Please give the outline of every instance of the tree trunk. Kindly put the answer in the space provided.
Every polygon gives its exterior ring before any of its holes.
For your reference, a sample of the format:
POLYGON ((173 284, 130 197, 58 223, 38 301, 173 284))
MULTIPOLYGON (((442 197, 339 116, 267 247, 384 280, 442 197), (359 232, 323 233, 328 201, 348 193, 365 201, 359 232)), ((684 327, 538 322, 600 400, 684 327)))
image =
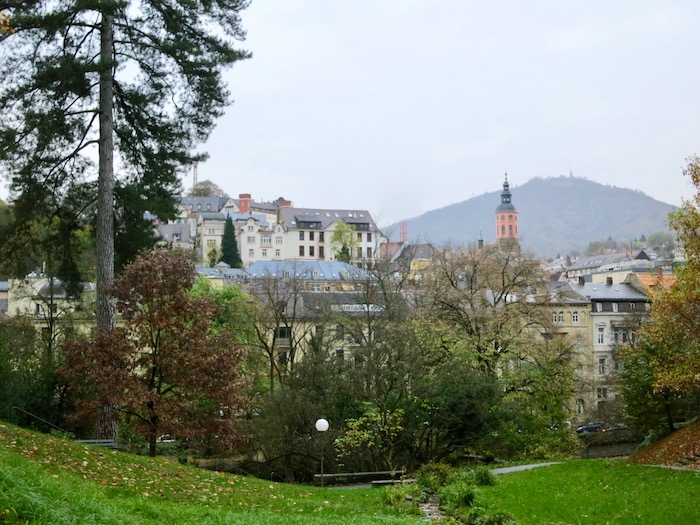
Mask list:
MULTIPOLYGON (((104 10, 102 18, 100 60, 101 68, 100 79, 99 148, 96 241, 96 278, 97 292, 96 319, 98 332, 106 332, 115 329, 115 304, 108 290, 112 284, 114 276, 114 230, 113 215, 114 205, 113 196, 114 192, 113 97, 114 68, 113 59, 113 16, 111 11, 104 10)), ((116 439, 117 435, 116 407, 106 406, 102 408, 97 426, 97 436, 101 438, 116 439)))
POLYGON ((102 20, 100 62, 103 69, 100 75, 99 151, 96 240, 97 314, 97 331, 109 331, 115 327, 115 304, 107 289, 112 285, 114 274, 114 224, 113 220, 114 200, 113 90, 114 79, 113 48, 113 16, 111 12, 104 12, 102 20))

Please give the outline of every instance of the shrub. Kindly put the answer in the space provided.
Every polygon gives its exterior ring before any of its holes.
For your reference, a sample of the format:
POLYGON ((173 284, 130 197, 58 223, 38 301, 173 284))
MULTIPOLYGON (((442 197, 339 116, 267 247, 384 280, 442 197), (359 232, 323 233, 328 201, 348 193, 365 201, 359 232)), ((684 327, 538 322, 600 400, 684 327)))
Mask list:
POLYGON ((423 498, 419 488, 415 485, 398 484, 388 486, 383 488, 382 497, 383 502, 397 509, 410 514, 420 514, 420 510, 415 503, 423 498))
POLYGON ((491 469, 485 466, 481 466, 476 468, 473 472, 475 484, 478 486, 492 486, 497 484, 497 480, 491 469))
POLYGON ((442 505, 447 509, 455 510, 464 507, 468 507, 472 506, 476 498, 477 491, 474 485, 463 480, 446 485, 439 490, 438 494, 442 505))
POLYGON ((452 468, 446 464, 438 463, 428 463, 419 468, 416 475, 417 484, 427 491, 433 493, 438 492, 439 488, 443 486, 447 482, 448 478, 452 472, 452 468))

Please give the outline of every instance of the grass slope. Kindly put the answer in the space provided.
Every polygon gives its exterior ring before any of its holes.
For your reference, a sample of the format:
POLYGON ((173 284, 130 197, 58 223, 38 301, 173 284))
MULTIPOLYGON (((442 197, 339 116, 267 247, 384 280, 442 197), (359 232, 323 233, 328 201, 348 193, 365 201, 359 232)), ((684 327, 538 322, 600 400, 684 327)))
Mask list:
POLYGON ((569 524, 574 525, 638 525, 695 524, 700 523, 700 472, 680 471, 633 464, 621 459, 608 460, 577 460, 551 466, 499 476, 497 486, 483 488, 476 500, 490 512, 505 511, 513 515, 520 525, 569 524))
POLYGON ((369 489, 342 491, 268 482, 248 477, 212 472, 181 465, 163 458, 147 458, 75 443, 62 438, 32 433, 0 422, 0 523, 65 524, 224 524, 325 524, 362 525, 367 524, 408 525, 422 522, 417 516, 402 516, 381 501, 381 491, 369 489))

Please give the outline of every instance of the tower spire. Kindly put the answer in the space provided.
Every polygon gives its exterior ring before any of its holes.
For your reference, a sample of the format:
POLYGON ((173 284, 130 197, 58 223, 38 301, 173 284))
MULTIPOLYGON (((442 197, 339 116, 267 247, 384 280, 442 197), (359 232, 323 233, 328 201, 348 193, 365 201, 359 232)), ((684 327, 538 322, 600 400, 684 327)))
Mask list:
POLYGON ((511 201, 512 197, 508 180, 508 174, 506 169, 503 185, 503 189, 501 193, 501 202, 496 211, 496 237, 498 241, 505 239, 518 239, 518 213, 511 201))

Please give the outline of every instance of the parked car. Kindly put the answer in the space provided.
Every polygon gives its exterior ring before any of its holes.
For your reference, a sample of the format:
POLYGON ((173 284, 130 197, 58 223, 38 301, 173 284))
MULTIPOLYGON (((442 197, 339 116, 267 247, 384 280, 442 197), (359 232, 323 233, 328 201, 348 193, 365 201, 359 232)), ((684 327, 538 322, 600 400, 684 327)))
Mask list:
POLYGON ((578 427, 576 431, 578 433, 582 433, 586 432, 590 433, 597 432, 603 430, 604 424, 598 421, 592 421, 578 427))

